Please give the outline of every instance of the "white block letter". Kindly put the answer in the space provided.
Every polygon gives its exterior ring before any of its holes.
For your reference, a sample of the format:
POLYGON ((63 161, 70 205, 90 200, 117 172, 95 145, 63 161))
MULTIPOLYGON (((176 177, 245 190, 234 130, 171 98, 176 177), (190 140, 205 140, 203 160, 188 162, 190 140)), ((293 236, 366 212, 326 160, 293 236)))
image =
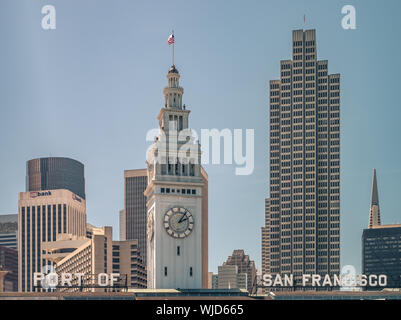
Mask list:
POLYGON ((46 15, 42 18, 42 27, 44 30, 55 29, 56 29, 56 10, 54 6, 50 5, 46 5, 42 7, 41 13, 46 15))
POLYGON ((345 15, 342 19, 341 25, 342 23, 342 28, 346 30, 349 29, 356 29, 356 11, 354 6, 350 5, 346 5, 342 7, 342 14, 346 14, 345 15))

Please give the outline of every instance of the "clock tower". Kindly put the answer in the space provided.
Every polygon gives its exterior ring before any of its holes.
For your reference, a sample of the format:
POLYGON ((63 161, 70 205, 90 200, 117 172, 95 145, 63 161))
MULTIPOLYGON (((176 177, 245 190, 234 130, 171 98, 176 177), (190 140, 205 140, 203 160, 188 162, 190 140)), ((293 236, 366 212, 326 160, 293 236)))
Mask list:
POLYGON ((153 144, 148 150, 147 159, 148 185, 144 193, 147 198, 147 266, 148 288, 161 289, 171 289, 175 288, 186 289, 198 289, 204 287, 205 273, 207 276, 207 176, 200 164, 201 160, 200 146, 189 129, 189 111, 182 102, 183 88, 179 86, 180 74, 173 64, 167 74, 168 86, 164 89, 165 105, 161 110, 157 118, 159 122, 159 132, 153 144))

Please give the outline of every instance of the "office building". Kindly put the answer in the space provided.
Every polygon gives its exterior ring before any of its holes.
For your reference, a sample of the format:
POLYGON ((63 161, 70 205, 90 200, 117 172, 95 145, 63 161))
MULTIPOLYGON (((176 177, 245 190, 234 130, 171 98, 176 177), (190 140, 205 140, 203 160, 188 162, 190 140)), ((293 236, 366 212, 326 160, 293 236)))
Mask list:
POLYGON ((73 292, 80 291, 104 291, 104 288, 96 288, 97 284, 97 275, 104 273, 108 274, 112 273, 112 228, 107 226, 102 228, 93 228, 91 231, 91 238, 76 238, 72 237, 64 240, 60 239, 55 242, 44 243, 43 245, 46 253, 43 257, 47 260, 55 262, 55 271, 57 274, 66 273, 82 273, 82 283, 83 289, 79 288, 77 277, 72 280, 72 287, 58 287, 57 290, 62 291, 69 291, 73 292), (71 252, 62 257, 58 257, 57 253, 65 251, 66 248, 71 248, 71 252), (82 242, 80 246, 78 242, 82 242))
POLYGON ((0 215, 0 246, 1 246, 17 250, 18 246, 17 241, 18 243, 18 214, 8 214, 6 215, 0 215))
MULTIPOLYGON (((387 275, 387 283, 386 288, 401 288, 401 224, 395 224, 393 225, 385 225, 367 228, 363 230, 362 241, 362 274, 369 275, 387 275)), ((364 287, 368 290, 378 290, 378 287, 364 287)))
MULTIPOLYGON (((362 240, 362 273, 368 275, 379 275, 383 274, 387 276, 387 288, 401 288, 401 224, 382 225, 380 215, 376 170, 374 170, 370 204, 369 221, 368 229, 363 229, 362 240)), ((367 290, 377 290, 377 287, 368 287, 367 290)))
POLYGON ((97 276, 102 273, 110 274, 117 273, 121 275, 117 282, 115 288, 107 288, 107 290, 120 291, 121 287, 128 288, 146 288, 146 270, 142 258, 139 254, 138 240, 120 241, 112 241, 112 227, 106 227, 99 228, 88 224, 88 233, 89 237, 66 235, 59 235, 56 242, 44 242, 42 246, 44 251, 43 258, 49 263, 54 265, 56 274, 69 273, 73 274, 80 273, 85 274, 82 278, 81 288, 78 284, 78 278, 72 280, 72 287, 65 286, 56 288, 57 291, 79 292, 77 291, 98 292, 105 291, 105 288, 98 287, 97 276))
POLYGON ((27 161, 26 191, 38 191, 51 190, 66 189, 79 196, 80 198, 85 199, 85 190, 84 165, 78 161, 72 159, 60 157, 50 157, 48 158, 40 158, 27 161))
POLYGON ((262 252, 263 272, 271 274, 293 274, 296 285, 301 285, 301 274, 339 274, 340 270, 340 74, 328 74, 328 60, 317 60, 316 30, 295 30, 292 34, 292 60, 281 60, 280 65, 280 80, 270 80, 270 194, 266 208, 266 224, 262 242, 262 252))
POLYGON ((140 254, 138 240, 129 240, 125 241, 112 241, 112 272, 117 273, 121 275, 127 275, 126 280, 126 285, 130 288, 147 288, 147 284, 146 269, 143 259, 140 254))
POLYGON ((85 200, 68 190, 59 189, 60 190, 33 191, 19 193, 18 245, 19 291, 33 291, 32 282, 32 276, 34 272, 41 272, 46 263, 41 257, 42 247, 42 242, 56 241, 58 234, 70 234, 74 236, 86 236, 86 204, 85 200))
POLYGON ((146 199, 144 192, 147 186, 147 169, 138 169, 136 170, 128 170, 124 171, 124 210, 120 214, 120 231, 122 234, 124 240, 138 240, 140 253, 146 265, 147 249, 147 228, 146 205, 146 199))
POLYGON ((58 234, 56 240, 57 241, 42 242, 42 259, 45 260, 46 265, 55 266, 59 262, 76 250, 82 246, 87 244, 92 238, 88 238, 84 236, 76 236, 69 234, 58 234))
POLYGON ((248 275, 246 279, 247 283, 246 287, 241 287, 247 289, 250 294, 256 293, 257 287, 257 272, 255 264, 253 260, 251 260, 249 256, 244 253, 245 250, 239 249, 233 251, 232 255, 228 257, 228 259, 223 263, 223 267, 226 266, 237 266, 239 274, 245 274, 248 275))
POLYGON ((13 292, 18 291, 18 255, 17 250, 11 248, 5 247, 0 246, 0 292, 13 292))
POLYGON ((224 265, 218 267, 218 273, 213 280, 213 289, 243 289, 248 290, 247 283, 247 273, 240 273, 237 265, 224 265))

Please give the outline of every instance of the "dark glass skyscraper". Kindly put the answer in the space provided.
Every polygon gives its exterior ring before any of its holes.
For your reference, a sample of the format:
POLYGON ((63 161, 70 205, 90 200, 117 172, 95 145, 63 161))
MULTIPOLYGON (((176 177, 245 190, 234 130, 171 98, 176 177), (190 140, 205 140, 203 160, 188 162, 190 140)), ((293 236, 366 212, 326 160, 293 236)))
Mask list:
MULTIPOLYGON (((366 275, 376 275, 385 274, 387 277, 387 288, 401 288, 401 224, 382 225, 381 222, 378 191, 377 182, 376 169, 374 169, 372 187, 368 229, 363 229, 362 240, 362 273, 366 275)), ((368 290, 377 290, 377 287, 372 287, 368 290)))
POLYGON ((51 157, 47 158, 41 158, 30 160, 27 163, 26 191, 38 191, 45 190, 66 189, 85 199, 85 190, 84 167, 82 163, 72 159, 60 157, 51 157))
MULTIPOLYGON (((383 274, 387 275, 387 288, 401 288, 401 224, 396 225, 389 225, 379 226, 363 230, 362 241, 362 273, 366 275, 378 275, 383 274)), ((374 290, 378 290, 376 286, 368 289, 374 290)))

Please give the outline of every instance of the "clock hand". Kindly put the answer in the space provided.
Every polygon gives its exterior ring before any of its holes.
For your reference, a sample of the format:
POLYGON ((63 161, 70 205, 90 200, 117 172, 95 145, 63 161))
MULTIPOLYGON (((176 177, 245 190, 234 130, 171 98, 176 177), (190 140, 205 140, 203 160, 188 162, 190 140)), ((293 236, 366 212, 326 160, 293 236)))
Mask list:
POLYGON ((179 223, 183 222, 183 221, 187 220, 186 211, 182 216, 178 222, 179 223), (186 217, 186 219, 183 218, 186 217))

